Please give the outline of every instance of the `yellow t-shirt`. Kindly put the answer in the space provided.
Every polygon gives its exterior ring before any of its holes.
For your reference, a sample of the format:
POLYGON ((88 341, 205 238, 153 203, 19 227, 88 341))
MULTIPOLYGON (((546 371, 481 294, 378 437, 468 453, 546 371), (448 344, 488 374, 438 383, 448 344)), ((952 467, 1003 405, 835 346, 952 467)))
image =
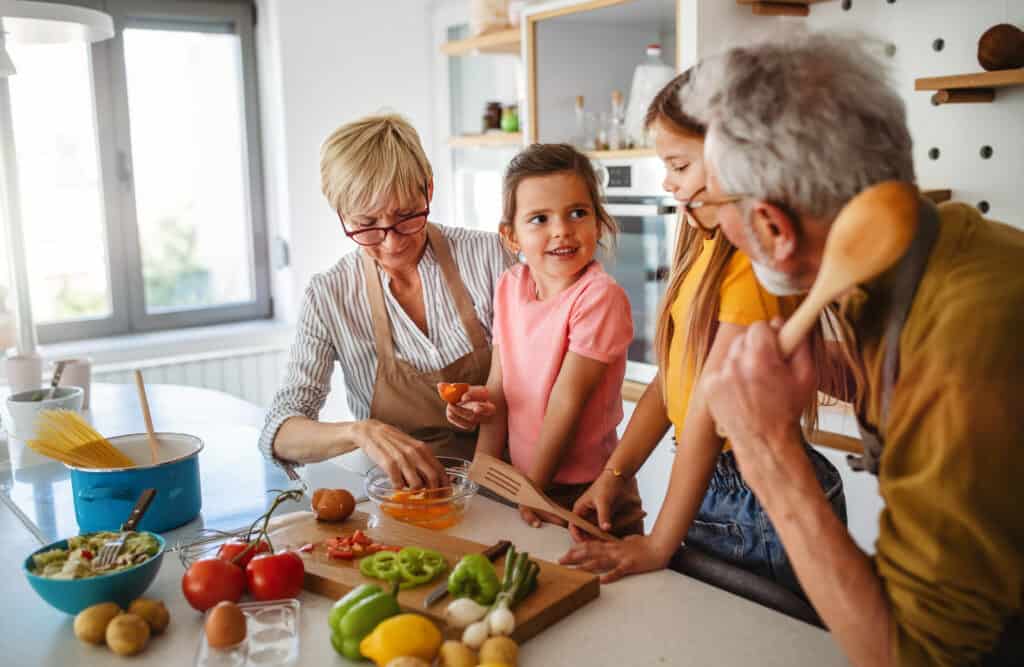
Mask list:
MULTIPOLYGON (((720 242, 716 239, 704 241, 701 253, 682 283, 670 312, 675 330, 669 348, 666 375, 666 400, 668 416, 674 426, 676 439, 680 441, 695 379, 693 362, 686 360, 686 338, 690 307, 696 295, 697 290, 708 268, 715 244, 720 242)), ((718 321, 745 326, 780 315, 788 318, 799 302, 799 297, 777 297, 767 292, 757 280, 748 257, 739 250, 735 250, 727 265, 721 288, 718 321)))

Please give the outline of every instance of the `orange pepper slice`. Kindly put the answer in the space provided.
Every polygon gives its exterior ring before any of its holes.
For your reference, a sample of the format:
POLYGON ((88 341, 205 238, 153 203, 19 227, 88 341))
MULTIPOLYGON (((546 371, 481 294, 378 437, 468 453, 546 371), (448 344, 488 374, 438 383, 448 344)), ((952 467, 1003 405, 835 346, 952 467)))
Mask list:
POLYGON ((457 404, 462 397, 468 390, 470 386, 468 383, 440 383, 438 388, 439 396, 449 404, 457 404))

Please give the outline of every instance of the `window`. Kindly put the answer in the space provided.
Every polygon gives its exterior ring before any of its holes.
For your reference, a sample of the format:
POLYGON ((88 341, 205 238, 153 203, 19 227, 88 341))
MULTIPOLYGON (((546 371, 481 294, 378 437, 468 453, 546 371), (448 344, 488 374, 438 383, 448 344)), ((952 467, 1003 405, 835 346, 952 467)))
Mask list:
POLYGON ((265 221, 263 215, 252 8, 248 2, 212 3, 175 0, 108 0, 93 3, 113 15, 116 37, 98 44, 8 46, 19 73, 9 79, 19 172, 23 226, 33 312, 41 343, 267 317, 271 314, 265 221))

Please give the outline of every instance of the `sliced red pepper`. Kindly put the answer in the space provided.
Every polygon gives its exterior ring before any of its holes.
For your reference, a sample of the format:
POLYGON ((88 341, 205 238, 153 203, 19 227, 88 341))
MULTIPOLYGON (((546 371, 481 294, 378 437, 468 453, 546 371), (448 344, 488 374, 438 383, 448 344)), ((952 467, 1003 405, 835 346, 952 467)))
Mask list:
POLYGON ((330 558, 349 560, 351 560, 355 557, 355 553, 350 549, 331 549, 329 548, 327 553, 330 558))
POLYGON ((83 558, 88 559, 86 560, 91 560, 94 556, 92 552, 88 550, 82 550, 81 554, 83 558))
POLYGON ((367 536, 360 530, 357 529, 351 536, 351 541, 353 544, 366 545, 372 544, 373 540, 367 536))

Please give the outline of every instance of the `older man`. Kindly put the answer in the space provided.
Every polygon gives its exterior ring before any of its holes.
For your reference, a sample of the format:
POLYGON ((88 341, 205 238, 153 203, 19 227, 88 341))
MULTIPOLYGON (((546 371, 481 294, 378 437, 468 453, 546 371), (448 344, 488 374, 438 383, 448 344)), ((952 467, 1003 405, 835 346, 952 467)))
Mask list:
MULTIPOLYGON (((816 388, 807 347, 784 360, 776 342, 779 323, 756 325, 735 343, 721 371, 707 375, 702 386, 714 418, 731 440, 740 466, 780 534, 803 588, 855 665, 1024 664, 1024 517, 1024 348, 1017 340, 1024 326, 1024 233, 982 218, 972 207, 953 203, 936 208, 922 202, 919 233, 910 251, 893 269, 844 296, 841 317, 853 369, 860 377, 857 412, 868 450, 861 464, 877 475, 884 506, 874 558, 859 550, 823 495, 804 454, 799 415, 816 388)), ((749 256, 764 287, 781 295, 807 291, 817 275, 829 226, 845 203, 868 186, 889 179, 914 181, 910 138, 900 97, 885 83, 883 67, 855 40, 834 34, 801 34, 778 41, 734 49, 704 63, 681 96, 686 111, 707 123, 708 198, 720 205, 720 228, 749 256)))

